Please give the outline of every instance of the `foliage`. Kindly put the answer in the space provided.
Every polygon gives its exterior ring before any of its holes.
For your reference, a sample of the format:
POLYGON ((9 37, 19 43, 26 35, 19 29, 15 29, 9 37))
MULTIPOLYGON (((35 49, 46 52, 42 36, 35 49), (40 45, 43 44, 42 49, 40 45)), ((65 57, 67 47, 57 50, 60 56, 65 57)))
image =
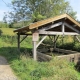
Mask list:
MULTIPOLYGON (((10 18, 10 22, 15 22, 26 21, 35 22, 46 18, 53 17, 56 15, 59 15, 65 13, 70 14, 70 16, 73 16, 71 17, 76 18, 76 12, 74 12, 70 5, 68 1, 62 0, 13 0, 11 6, 12 10, 13 9, 10 13, 9 11, 8 17, 10 18)), ((6 16, 5 18, 7 18, 6 16)))
MULTIPOLYGON (((0 55, 5 56, 13 70, 16 75, 18 76, 19 80, 80 80, 80 74, 76 71, 74 67, 75 65, 75 64, 65 61, 67 60, 57 59, 56 57, 52 57, 54 58, 50 61, 48 62, 38 62, 33 60, 32 57, 32 51, 31 53, 32 48, 31 37, 29 37, 22 42, 21 45, 21 49, 22 50, 18 51, 17 46, 17 37, 16 35, 12 36, 8 35, 4 35, 0 36, 0 55)), ((77 41, 75 44, 78 48, 79 50, 80 48, 80 46, 79 48, 77 41)), ((65 43, 66 42, 69 43, 66 40, 65 38, 65 43)), ((24 36, 21 36, 21 40, 23 37, 24 36)), ((59 42, 61 38, 62 37, 60 37, 59 42)), ((75 48, 77 49, 76 46, 75 48)), ((5 34, 4 32, 3 34, 5 34)), ((68 37, 64 37, 66 38, 68 37)), ((47 44, 47 41, 46 42, 47 44)))
POLYGON ((8 28, 9 26, 7 23, 1 22, 0 23, 0 28, 8 28))

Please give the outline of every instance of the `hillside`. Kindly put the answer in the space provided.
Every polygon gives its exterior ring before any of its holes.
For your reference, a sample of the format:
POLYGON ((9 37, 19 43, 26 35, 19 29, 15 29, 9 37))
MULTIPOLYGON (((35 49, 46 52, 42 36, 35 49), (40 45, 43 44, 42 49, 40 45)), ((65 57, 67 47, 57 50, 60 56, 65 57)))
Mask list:
MULTIPOLYGON (((76 71, 75 66, 75 64, 73 63, 68 62, 65 60, 59 60, 55 57, 53 55, 53 59, 51 61, 47 62, 38 62, 33 60, 32 57, 32 44, 31 37, 29 37, 22 42, 21 45, 21 51, 19 52, 17 48, 17 38, 16 34, 13 33, 13 29, 9 28, 0 28, 2 31, 3 33, 1 37, 0 35, 0 55, 5 56, 14 72, 17 76, 18 76, 19 80, 80 80, 80 73, 76 71)), ((73 48, 77 49, 75 50, 80 49, 79 46, 79 45, 76 41, 75 47, 73 48)), ((57 43, 60 48, 61 46, 61 42, 60 44, 61 39, 59 39, 58 43, 57 43)), ((67 40, 66 44, 67 42, 68 44, 69 45, 65 44, 64 47, 66 46, 69 47, 67 46, 72 46, 72 44, 69 44, 67 40)), ((71 42, 70 43, 74 42, 72 41, 70 37, 71 42)))
POLYGON ((6 35, 13 36, 16 34, 13 32, 14 28, 0 28, 1 31, 2 29, 2 35, 6 35))

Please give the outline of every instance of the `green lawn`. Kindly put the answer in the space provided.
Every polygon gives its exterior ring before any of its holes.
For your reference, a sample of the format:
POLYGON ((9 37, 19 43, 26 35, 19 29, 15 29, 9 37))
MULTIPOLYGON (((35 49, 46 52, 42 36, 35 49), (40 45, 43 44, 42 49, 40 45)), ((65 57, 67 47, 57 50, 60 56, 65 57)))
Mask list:
POLYGON ((13 36, 16 34, 13 32, 14 28, 0 28, 0 31, 1 29, 3 33, 2 34, 2 35, 6 35, 13 36))

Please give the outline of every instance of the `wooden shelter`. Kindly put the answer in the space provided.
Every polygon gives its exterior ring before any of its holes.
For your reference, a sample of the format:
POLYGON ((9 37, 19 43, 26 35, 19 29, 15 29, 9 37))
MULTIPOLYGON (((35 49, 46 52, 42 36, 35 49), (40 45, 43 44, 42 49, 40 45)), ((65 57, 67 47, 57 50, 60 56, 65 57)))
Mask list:
MULTIPOLYGON (((33 47, 33 57, 35 61, 37 58, 37 49, 38 47, 47 36, 49 36, 51 38, 50 36, 54 36, 54 48, 56 48, 56 42, 58 38, 59 35, 64 35, 62 36, 67 35, 71 35, 76 36, 80 34, 80 24, 67 14, 62 14, 64 15, 61 15, 51 18, 40 21, 33 23, 26 27, 24 27, 14 30, 14 32, 16 32, 18 36, 18 48, 20 48, 20 44, 27 36, 32 35, 33 47), (20 42, 20 35, 25 35, 25 36, 20 42), (40 40, 38 44, 36 43, 39 39, 39 36, 43 36, 41 40, 40 40), (30 32, 32 33, 27 33, 30 32)), ((78 36, 77 39, 79 40, 78 36)))

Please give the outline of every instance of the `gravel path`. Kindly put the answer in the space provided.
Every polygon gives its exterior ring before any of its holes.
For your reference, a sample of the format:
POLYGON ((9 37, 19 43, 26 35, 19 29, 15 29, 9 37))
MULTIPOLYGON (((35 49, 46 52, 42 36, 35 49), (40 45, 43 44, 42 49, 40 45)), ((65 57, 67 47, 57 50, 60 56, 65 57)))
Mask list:
POLYGON ((18 80, 14 74, 13 73, 7 61, 4 57, 0 56, 0 80, 18 80))

